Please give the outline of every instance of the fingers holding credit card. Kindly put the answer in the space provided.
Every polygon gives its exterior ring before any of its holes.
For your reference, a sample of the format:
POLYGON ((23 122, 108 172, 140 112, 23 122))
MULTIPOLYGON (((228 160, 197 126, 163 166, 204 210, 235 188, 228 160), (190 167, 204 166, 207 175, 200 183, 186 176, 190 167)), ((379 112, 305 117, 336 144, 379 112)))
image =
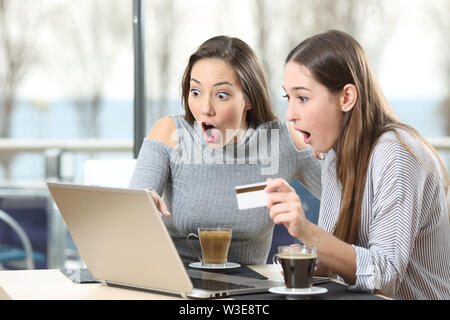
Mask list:
POLYGON ((287 192, 293 190, 285 180, 281 179, 269 179, 265 182, 256 183, 237 186, 235 188, 236 196, 239 210, 243 210, 265 206, 267 206, 268 202, 268 193, 279 192, 284 190, 287 192))
POLYGON ((284 224, 288 231, 293 237, 300 239, 307 229, 308 223, 302 207, 300 198, 293 187, 291 187, 284 179, 275 179, 267 182, 267 186, 265 190, 267 191, 267 205, 269 209, 270 218, 272 219, 275 224, 284 224))

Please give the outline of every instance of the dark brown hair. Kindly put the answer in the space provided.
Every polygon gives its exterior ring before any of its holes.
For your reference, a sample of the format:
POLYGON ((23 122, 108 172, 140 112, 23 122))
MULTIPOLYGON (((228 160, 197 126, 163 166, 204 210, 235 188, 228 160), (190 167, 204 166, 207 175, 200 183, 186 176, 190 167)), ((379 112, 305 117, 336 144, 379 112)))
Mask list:
POLYGON ((342 187, 341 204, 339 216, 333 234, 340 239, 351 244, 355 243, 360 225, 362 203, 368 166, 373 149, 379 137, 387 131, 393 131, 403 146, 417 159, 417 158, 398 134, 395 129, 402 128, 419 138, 436 156, 439 161, 445 179, 444 184, 446 192, 448 188, 448 175, 442 162, 436 152, 415 129, 398 121, 394 115, 375 77, 367 57, 358 42, 348 34, 335 30, 329 31, 309 38, 301 43, 289 53, 286 62, 295 61, 309 69, 315 79, 323 85, 333 94, 339 94, 346 84, 354 84, 357 90, 357 100, 353 109, 345 114, 343 120, 338 141, 335 147, 336 155, 336 175, 342 187))
POLYGON ((243 41, 239 39, 226 36, 216 36, 204 42, 190 57, 182 79, 182 100, 185 110, 185 118, 189 123, 193 124, 195 119, 189 108, 188 101, 190 90, 190 78, 193 65, 199 60, 205 58, 218 58, 230 64, 235 71, 242 87, 245 96, 252 108, 247 111, 247 122, 249 126, 256 126, 261 123, 272 121, 277 119, 272 110, 271 102, 266 78, 259 61, 252 49, 243 41))

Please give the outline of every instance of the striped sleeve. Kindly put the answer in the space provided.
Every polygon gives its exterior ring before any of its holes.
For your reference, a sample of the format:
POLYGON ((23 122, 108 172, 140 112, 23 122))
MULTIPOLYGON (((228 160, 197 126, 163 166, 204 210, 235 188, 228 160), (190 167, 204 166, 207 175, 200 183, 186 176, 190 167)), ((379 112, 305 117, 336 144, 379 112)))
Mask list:
POLYGON ((388 296, 395 294, 405 274, 412 251, 422 223, 422 206, 427 205, 424 196, 424 187, 433 177, 429 175, 427 171, 413 156, 398 143, 382 143, 375 148, 372 160, 368 170, 368 177, 366 186, 367 192, 365 196, 372 198, 371 208, 372 214, 368 217, 361 217, 368 220, 361 223, 368 226, 367 246, 363 247, 355 246, 357 256, 356 267, 356 282, 349 290, 372 292, 376 291, 388 296))

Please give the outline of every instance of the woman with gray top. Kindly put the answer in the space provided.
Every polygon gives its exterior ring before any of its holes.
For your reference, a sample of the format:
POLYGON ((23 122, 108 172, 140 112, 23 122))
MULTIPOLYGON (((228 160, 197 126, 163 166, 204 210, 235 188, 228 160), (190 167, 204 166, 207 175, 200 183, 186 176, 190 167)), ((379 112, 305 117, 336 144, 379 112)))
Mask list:
POLYGON ((225 36, 218 36, 205 41, 190 58, 182 80, 182 98, 185 110, 185 115, 165 117, 156 122, 142 145, 137 161, 136 168, 129 186, 135 188, 151 188, 152 195, 163 216, 164 221, 181 257, 186 260, 197 260, 185 237, 190 233, 197 232, 197 227, 213 227, 218 226, 232 228, 233 234, 227 261, 249 264, 261 264, 266 262, 271 245, 274 224, 270 218, 267 206, 238 211, 235 190, 235 186, 265 181, 269 177, 279 177, 291 181, 297 177, 314 196, 319 197, 321 192, 320 163, 313 155, 310 147, 304 143, 301 136, 285 121, 277 120, 272 111, 266 80, 258 59, 251 48, 242 40, 225 36))

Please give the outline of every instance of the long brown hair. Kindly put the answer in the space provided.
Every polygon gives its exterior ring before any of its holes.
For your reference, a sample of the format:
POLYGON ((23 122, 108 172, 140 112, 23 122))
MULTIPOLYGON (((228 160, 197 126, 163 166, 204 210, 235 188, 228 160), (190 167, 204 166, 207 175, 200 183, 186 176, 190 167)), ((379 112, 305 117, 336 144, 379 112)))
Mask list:
POLYGON ((326 87, 333 94, 339 94, 346 84, 354 84, 357 90, 357 100, 353 109, 344 115, 339 138, 335 147, 336 157, 336 175, 342 187, 341 204, 339 216, 333 234, 340 239, 352 245, 357 239, 361 216, 362 202, 369 161, 375 145, 379 137, 387 131, 393 131, 403 146, 417 159, 417 158, 398 134, 395 129, 402 128, 419 138, 436 156, 440 163, 441 169, 444 175, 444 186, 447 193, 449 178, 444 166, 437 153, 415 129, 398 121, 392 111, 375 77, 367 57, 358 42, 348 34, 335 30, 329 31, 309 38, 301 43, 289 53, 286 62, 293 61, 300 63, 309 69, 316 80, 326 87))
POLYGON ((182 99, 185 110, 185 118, 190 124, 194 123, 195 119, 189 108, 188 101, 190 90, 190 78, 193 65, 199 60, 205 58, 218 58, 228 63, 232 66, 236 73, 243 89, 244 94, 252 108, 247 111, 247 122, 249 126, 256 126, 259 124, 272 121, 277 119, 273 112, 269 92, 267 81, 260 63, 253 50, 243 41, 239 39, 226 36, 216 36, 204 42, 190 57, 182 79, 182 99))

